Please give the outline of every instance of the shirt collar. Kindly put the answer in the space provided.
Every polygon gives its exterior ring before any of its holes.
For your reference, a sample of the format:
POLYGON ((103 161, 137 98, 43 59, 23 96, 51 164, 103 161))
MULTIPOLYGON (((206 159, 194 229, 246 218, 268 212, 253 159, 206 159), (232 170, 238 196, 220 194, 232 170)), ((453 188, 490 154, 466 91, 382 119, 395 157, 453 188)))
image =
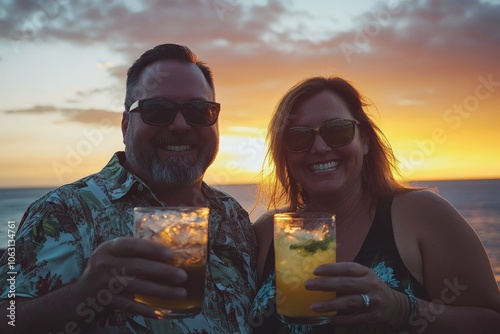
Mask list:
MULTIPOLYGON (((124 168, 122 164, 125 159, 125 152, 120 151, 115 153, 108 163, 100 172, 104 180, 104 185, 109 195, 111 200, 117 200, 125 196, 128 192, 137 187, 142 189, 146 188, 149 189, 139 178, 124 168)), ((217 197, 212 188, 203 181, 202 184, 202 192, 208 200, 213 199, 217 197)))
POLYGON ((125 153, 121 151, 115 153, 106 166, 100 172, 104 180, 104 185, 109 195, 111 200, 117 200, 124 196, 137 184, 137 186, 146 187, 141 180, 124 168, 121 163, 125 160, 125 153))

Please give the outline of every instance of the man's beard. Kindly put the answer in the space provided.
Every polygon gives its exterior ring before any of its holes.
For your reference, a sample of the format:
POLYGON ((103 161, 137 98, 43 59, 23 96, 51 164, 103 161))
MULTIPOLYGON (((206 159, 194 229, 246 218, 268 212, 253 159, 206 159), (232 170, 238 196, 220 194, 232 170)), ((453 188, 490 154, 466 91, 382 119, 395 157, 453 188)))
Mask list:
POLYGON ((153 139, 153 141, 145 146, 138 145, 127 133, 125 137, 126 153, 126 158, 135 169, 139 175, 145 175, 159 185, 171 187, 178 186, 192 185, 202 178, 206 170, 213 161, 217 152, 218 148, 217 142, 203 140, 192 134, 181 134, 171 133, 163 134, 153 139), (197 147, 200 154, 195 159, 191 156, 175 156, 169 157, 165 160, 160 160, 156 155, 156 150, 168 144, 171 145, 192 145, 197 147))

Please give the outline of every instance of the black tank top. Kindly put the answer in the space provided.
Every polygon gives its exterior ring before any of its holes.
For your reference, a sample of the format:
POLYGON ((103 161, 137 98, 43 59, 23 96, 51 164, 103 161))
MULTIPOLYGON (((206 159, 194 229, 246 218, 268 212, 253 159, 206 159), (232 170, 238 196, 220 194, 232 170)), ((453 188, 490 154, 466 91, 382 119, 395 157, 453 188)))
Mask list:
MULTIPOLYGON (((379 200, 373 223, 363 244, 354 261, 370 268, 376 272, 380 279, 390 287, 405 294, 412 293, 416 298, 427 299, 425 291, 421 284, 414 278, 404 264, 397 249, 393 233, 391 213, 392 198, 379 200)), ((275 294, 274 248, 272 241, 267 255, 263 273, 263 283, 258 291, 250 310, 248 319, 254 334, 259 333, 303 333, 307 334, 332 333, 374 333, 381 334, 400 333, 402 329, 396 330, 383 330, 379 328, 363 326, 364 327, 335 328, 331 325, 311 326, 286 325, 278 321, 276 314, 276 308, 274 300, 275 294)))

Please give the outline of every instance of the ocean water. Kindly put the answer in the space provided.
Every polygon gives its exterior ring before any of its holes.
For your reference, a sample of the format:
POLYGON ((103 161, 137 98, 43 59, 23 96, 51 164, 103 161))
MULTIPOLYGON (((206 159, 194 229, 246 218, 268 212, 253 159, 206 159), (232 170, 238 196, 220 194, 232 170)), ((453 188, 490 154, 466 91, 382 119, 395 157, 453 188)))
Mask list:
MULTIPOLYGON (((500 179, 498 180, 465 180, 443 181, 413 182, 413 185, 422 186, 433 188, 442 196, 454 205, 457 210, 462 214, 474 229, 483 243, 490 259, 497 281, 500 287, 500 179)), ((52 189, 48 188, 36 188, 26 189, 0 189, 0 248, 5 248, 7 244, 8 222, 13 221, 18 225, 25 211, 31 203, 52 189)), ((256 185, 225 185, 216 187, 233 195, 249 213, 252 221, 256 219, 265 210, 261 205, 254 208, 257 191, 256 185)))

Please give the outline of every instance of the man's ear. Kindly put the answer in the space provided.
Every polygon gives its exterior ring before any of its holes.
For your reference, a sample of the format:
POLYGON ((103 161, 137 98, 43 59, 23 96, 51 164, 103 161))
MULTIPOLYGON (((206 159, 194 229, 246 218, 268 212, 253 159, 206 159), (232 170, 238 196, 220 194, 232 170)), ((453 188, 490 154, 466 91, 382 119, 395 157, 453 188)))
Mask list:
POLYGON ((123 143, 125 143, 125 139, 126 133, 128 129, 129 119, 129 112, 124 111, 122 115, 121 128, 122 129, 123 143))

